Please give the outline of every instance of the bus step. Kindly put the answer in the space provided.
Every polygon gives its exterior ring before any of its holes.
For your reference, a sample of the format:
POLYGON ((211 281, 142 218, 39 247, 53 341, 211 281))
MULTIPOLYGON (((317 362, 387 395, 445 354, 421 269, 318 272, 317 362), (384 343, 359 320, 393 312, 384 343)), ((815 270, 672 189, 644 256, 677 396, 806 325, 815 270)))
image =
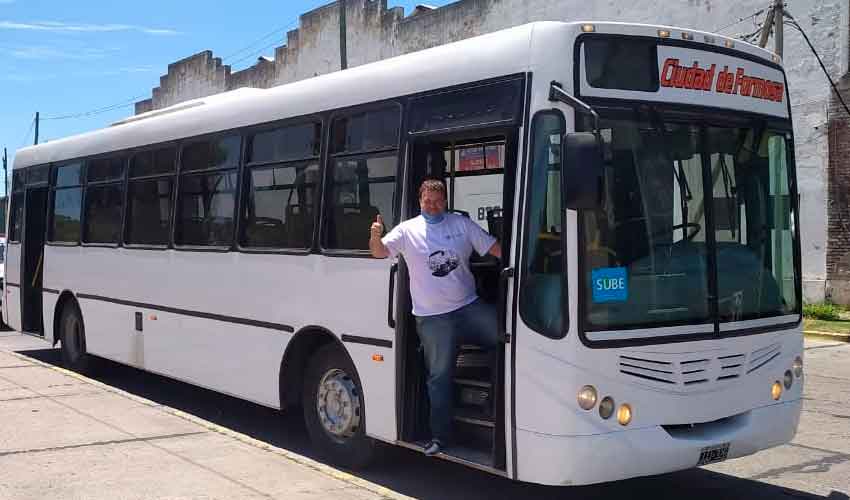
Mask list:
POLYGON ((485 427, 492 428, 496 426, 492 418, 479 412, 461 409, 456 409, 453 418, 456 421, 481 427, 485 427))

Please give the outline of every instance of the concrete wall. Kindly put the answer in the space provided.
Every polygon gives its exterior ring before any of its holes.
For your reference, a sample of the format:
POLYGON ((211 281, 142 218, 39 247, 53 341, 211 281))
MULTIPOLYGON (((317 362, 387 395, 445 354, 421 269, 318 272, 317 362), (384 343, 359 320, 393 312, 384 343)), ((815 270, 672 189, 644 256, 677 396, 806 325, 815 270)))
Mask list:
MULTIPOLYGON (((348 0, 346 10, 348 63, 350 67, 537 20, 607 20, 667 24, 709 31, 720 31, 725 34, 743 34, 753 32, 765 14, 726 27, 766 6, 766 0, 742 0, 735 2, 715 0, 630 0, 462 0, 435 10, 420 12, 406 17, 400 8, 387 8, 386 0, 348 0)), ((804 296, 811 301, 823 300, 826 291, 827 265, 828 110, 830 103, 830 88, 815 59, 798 32, 785 28, 785 62, 795 123, 796 152, 801 194, 804 296)), ((171 64, 150 99, 136 104, 136 113, 168 106, 182 101, 244 86, 265 88, 337 70, 340 66, 339 43, 339 5, 335 2, 301 15, 299 29, 288 32, 286 45, 276 48, 273 62, 263 61, 247 69, 233 73, 208 51, 171 64)), ((807 32, 833 78, 838 80, 848 72, 848 32, 850 9, 847 0, 794 0, 787 7, 807 32)))

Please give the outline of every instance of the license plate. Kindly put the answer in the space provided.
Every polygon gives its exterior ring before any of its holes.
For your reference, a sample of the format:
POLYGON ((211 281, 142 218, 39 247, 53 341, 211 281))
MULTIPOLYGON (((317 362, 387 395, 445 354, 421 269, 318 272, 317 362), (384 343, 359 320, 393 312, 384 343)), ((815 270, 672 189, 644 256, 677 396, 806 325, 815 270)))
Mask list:
POLYGON ((702 448, 697 466, 700 466, 723 461, 727 459, 730 445, 730 443, 723 443, 723 444, 702 448))

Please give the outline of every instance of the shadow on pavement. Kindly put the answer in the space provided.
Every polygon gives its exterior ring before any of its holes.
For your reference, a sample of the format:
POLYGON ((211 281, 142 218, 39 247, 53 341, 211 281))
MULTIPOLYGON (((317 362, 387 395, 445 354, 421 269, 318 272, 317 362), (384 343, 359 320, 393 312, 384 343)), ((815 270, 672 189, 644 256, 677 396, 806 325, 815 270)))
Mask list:
MULTIPOLYGON (((600 485, 576 487, 549 487, 511 481, 445 461, 427 458, 418 453, 398 447, 382 446, 377 459, 368 469, 354 472, 357 476, 405 495, 418 498, 463 499, 529 498, 540 499, 611 499, 650 498, 654 500, 798 499, 805 500, 850 500, 847 494, 835 491, 826 497, 702 469, 695 469, 652 477, 635 479, 600 485)), ((281 448, 321 461, 312 451, 300 413, 300 409, 284 413, 224 395, 104 360, 94 379, 114 387, 169 407, 174 408, 281 448)), ((18 350, 22 354, 49 364, 62 366, 58 349, 18 350)))

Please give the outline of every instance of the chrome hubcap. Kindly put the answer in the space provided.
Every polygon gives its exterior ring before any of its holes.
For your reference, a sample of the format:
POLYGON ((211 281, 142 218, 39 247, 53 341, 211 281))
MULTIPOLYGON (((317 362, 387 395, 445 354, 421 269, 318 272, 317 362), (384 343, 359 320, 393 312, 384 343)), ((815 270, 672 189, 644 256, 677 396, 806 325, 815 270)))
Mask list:
POLYGON ((322 378, 318 387, 316 404, 318 416, 324 430, 333 437, 339 440, 350 438, 356 433, 360 425, 361 413, 361 405, 359 392, 350 376, 340 369, 330 369, 322 378))

